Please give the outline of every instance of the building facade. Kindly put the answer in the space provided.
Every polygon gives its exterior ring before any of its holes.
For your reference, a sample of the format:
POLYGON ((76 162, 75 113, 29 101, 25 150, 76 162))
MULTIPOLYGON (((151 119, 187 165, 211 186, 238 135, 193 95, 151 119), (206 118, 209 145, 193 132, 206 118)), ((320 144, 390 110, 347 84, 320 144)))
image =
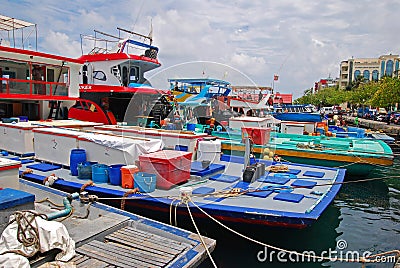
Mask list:
POLYGON ((354 58, 346 60, 341 62, 340 66, 339 87, 343 89, 347 87, 351 82, 355 81, 357 77, 362 76, 365 81, 376 81, 380 80, 383 76, 395 77, 393 76, 399 77, 399 64, 400 60, 399 55, 394 55, 390 54, 388 55, 383 55, 378 58, 354 58))
POLYGON ((320 90, 329 87, 333 87, 337 86, 339 78, 331 78, 330 76, 327 78, 323 78, 321 79, 317 82, 315 82, 314 87, 312 90, 312 93, 316 93, 320 90))

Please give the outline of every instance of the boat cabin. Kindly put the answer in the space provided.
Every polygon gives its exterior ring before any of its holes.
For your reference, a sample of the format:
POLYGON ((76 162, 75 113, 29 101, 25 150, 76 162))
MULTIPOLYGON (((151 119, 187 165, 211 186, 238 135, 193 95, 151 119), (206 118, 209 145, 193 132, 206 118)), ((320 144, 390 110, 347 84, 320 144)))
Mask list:
POLYGON ((152 38, 119 28, 118 30, 127 32, 132 35, 138 35, 148 40, 149 44, 131 39, 123 39, 119 37, 97 31, 94 32, 112 38, 110 39, 100 38, 96 36, 85 36, 82 42, 88 38, 91 42, 95 39, 95 45, 90 52, 81 56, 79 60, 83 61, 82 74, 82 83, 80 87, 80 93, 81 101, 76 103, 69 111, 69 117, 84 120, 94 120, 108 124, 115 124, 119 122, 125 122, 130 125, 139 125, 143 126, 160 125, 161 120, 167 117, 172 110, 172 106, 168 100, 169 91, 153 88, 150 83, 145 77, 145 72, 161 66, 157 58, 159 49, 151 44, 152 38))
POLYGON ((29 50, 0 46, 0 117, 7 117, 25 115, 32 119, 38 119, 47 117, 49 110, 49 103, 52 101, 73 101, 79 98, 79 78, 80 69, 82 65, 80 60, 52 55, 29 50))

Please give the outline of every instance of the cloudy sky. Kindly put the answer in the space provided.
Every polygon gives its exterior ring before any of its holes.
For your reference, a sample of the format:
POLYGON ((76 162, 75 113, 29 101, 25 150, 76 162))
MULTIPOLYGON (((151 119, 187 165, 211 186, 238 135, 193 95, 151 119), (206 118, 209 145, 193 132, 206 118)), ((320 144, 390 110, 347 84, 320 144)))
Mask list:
MULTIPOLYGON (((186 77, 208 77, 228 80, 234 85, 249 85, 272 86, 274 73, 279 75, 279 81, 273 85, 275 90, 282 93, 293 93, 295 98, 301 96, 303 92, 321 78, 338 77, 340 61, 353 57, 360 58, 373 58, 388 53, 399 54, 400 39, 398 17, 400 13, 400 5, 394 0, 371 1, 367 0, 354 1, 334 0, 257 0, 247 1, 243 0, 231 1, 185 0, 171 1, 141 0, 129 1, 77 0, 61 1, 48 0, 34 1, 3 0, 1 14, 38 24, 38 51, 52 53, 75 58, 81 55, 81 34, 93 35, 95 30, 118 35, 117 27, 128 29, 148 35, 152 23, 154 44, 160 48, 159 57, 162 67, 147 74, 154 86, 165 87, 167 78, 186 77)), ((6 33, 2 32, 0 38, 7 38, 6 33)))

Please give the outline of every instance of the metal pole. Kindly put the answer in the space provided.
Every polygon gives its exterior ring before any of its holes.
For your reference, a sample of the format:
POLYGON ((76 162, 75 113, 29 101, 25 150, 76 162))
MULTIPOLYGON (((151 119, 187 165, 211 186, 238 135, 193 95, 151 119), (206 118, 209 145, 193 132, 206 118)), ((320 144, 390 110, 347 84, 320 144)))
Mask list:
POLYGON ((272 96, 274 93, 274 83, 275 77, 273 78, 272 87, 272 96))
POLYGON ((35 44, 36 48, 36 52, 37 50, 37 45, 38 41, 37 32, 37 24, 35 24, 35 28, 36 42, 36 46, 35 44))
POLYGON ((244 164, 244 171, 249 164, 250 162, 250 139, 247 133, 248 132, 244 132, 244 137, 245 147, 244 164))

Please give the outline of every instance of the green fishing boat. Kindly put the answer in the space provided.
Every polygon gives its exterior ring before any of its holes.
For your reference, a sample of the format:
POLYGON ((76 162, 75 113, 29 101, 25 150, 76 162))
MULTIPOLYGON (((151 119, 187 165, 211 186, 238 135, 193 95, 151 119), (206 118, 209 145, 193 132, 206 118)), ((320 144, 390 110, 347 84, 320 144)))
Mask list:
MULTIPOLYGON (((253 154, 258 158, 270 159, 274 156, 278 156, 283 161, 332 167, 340 167, 348 169, 346 173, 352 176, 367 176, 374 168, 389 166, 393 164, 394 155, 390 147, 384 142, 380 140, 374 140, 354 138, 340 138, 321 136, 315 136, 301 135, 272 132, 266 144, 253 144, 252 149, 253 154)), ((230 131, 226 132, 218 131, 213 131, 212 135, 222 139, 221 146, 223 154, 239 155, 243 155, 245 146, 242 142, 242 133, 239 131, 230 131)))

